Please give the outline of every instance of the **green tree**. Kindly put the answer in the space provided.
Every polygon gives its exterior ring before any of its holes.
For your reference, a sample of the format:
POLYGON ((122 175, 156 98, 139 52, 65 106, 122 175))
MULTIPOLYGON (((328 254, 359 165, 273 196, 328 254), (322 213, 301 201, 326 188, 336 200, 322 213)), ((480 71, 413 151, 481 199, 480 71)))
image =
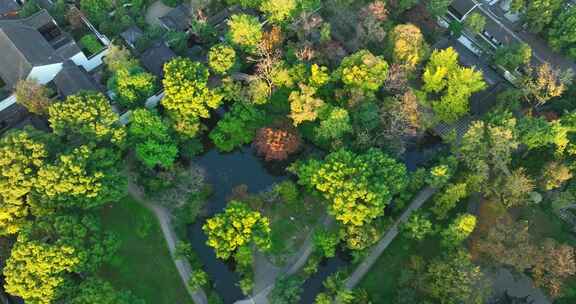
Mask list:
POLYGON ((392 54, 393 62, 399 64, 406 65, 411 68, 414 68, 424 59, 428 52, 429 48, 419 28, 412 24, 403 24, 395 26, 389 36, 390 42, 390 46, 393 47, 392 54))
POLYGON ((515 70, 520 66, 529 64, 532 56, 532 50, 528 44, 524 43, 517 43, 500 47, 495 51, 494 56, 494 63, 502 66, 511 71, 515 70))
POLYGON ((129 141, 135 149, 136 156, 146 167, 151 169, 160 166, 164 168, 171 168, 178 154, 178 148, 175 142, 170 135, 168 126, 163 122, 161 118, 156 112, 145 109, 138 109, 133 111, 130 119, 131 121, 128 129, 129 141))
POLYGON ((107 53, 103 60, 107 67, 111 72, 115 72, 121 69, 125 69, 130 70, 138 66, 137 60, 132 57, 129 50, 125 48, 120 45, 115 44, 111 44, 107 53))
POLYGON ((413 213, 405 224, 402 225, 402 230, 407 234, 409 238, 414 240, 419 241, 423 240, 426 236, 433 233, 433 226, 427 215, 419 213, 413 213))
POLYGON ((138 67, 130 69, 122 68, 118 69, 109 82, 109 87, 115 94, 115 99, 123 106, 131 109, 143 105, 146 99, 154 93, 156 89, 156 77, 149 73, 138 67))
POLYGON ((26 1, 18 13, 18 17, 24 18, 28 17, 38 12, 42 9, 39 4, 38 0, 29 0, 31 1, 26 1))
POLYGON ((336 78, 341 80, 348 89, 358 89, 367 92, 373 92, 378 90, 385 82, 388 71, 388 64, 382 57, 373 55, 369 50, 361 50, 348 56, 342 60, 339 68, 334 72, 336 78))
POLYGON ((227 206, 224 212, 208 219, 201 229, 208 235, 207 245, 214 248, 217 257, 224 259, 228 259, 238 248, 252 243, 262 250, 267 250, 270 246, 270 233, 269 220, 260 213, 256 211, 252 211, 245 203, 238 201, 230 201, 227 206))
POLYGON ((117 201, 125 195, 126 179, 122 174, 119 167, 121 156, 119 152, 106 148, 96 148, 85 145, 73 149, 70 153, 60 154, 54 164, 48 164, 39 169, 34 185, 34 196, 33 203, 45 209, 60 208, 64 209, 73 208, 90 209, 108 202, 117 201))
POLYGON ((456 184, 448 184, 444 191, 434 197, 434 206, 432 211, 438 219, 443 219, 447 216, 449 211, 455 207, 457 203, 468 195, 467 184, 465 183, 458 183, 456 184))
POLYGON ((279 304, 291 304, 300 302, 300 296, 303 290, 302 286, 304 282, 304 280, 298 276, 289 276, 287 277, 283 277, 277 280, 274 286, 274 288, 270 294, 270 299, 272 303, 279 304))
POLYGON ((425 275, 425 290, 431 297, 443 304, 456 304, 460 303, 479 304, 483 304, 489 293, 489 283, 481 271, 479 267, 471 263, 469 254, 461 249, 456 251, 449 253, 440 258, 435 260, 429 265, 425 275))
POLYGON ((214 71, 219 74, 226 74, 235 67, 236 63, 236 53, 233 48, 224 44, 219 44, 214 46, 209 50, 208 57, 208 64, 210 68, 214 71))
POLYGON ((36 131, 29 129, 22 131, 19 130, 10 132, 0 138, 0 236, 4 235, 17 233, 26 221, 27 216, 29 213, 28 196, 34 186, 37 172, 45 163, 48 156, 44 143, 36 138, 36 131))
POLYGON ((209 118, 211 109, 215 109, 222 103, 222 96, 207 87, 209 72, 202 64, 185 58, 176 58, 164 65, 164 74, 163 83, 165 95, 161 102, 162 106, 165 108, 175 130, 183 137, 188 139, 193 137, 199 132, 200 126, 199 118, 209 118))
POLYGON ((264 12, 267 16, 268 20, 273 23, 280 24, 288 21, 291 19, 297 8, 298 2, 297 0, 263 0, 260 6, 260 11, 264 12))
POLYGON ((293 121, 294 127, 305 121, 313 121, 317 119, 320 110, 324 105, 324 101, 314 96, 317 90, 313 87, 301 84, 299 91, 294 91, 290 94, 289 99, 291 112, 289 116, 293 121))
POLYGON ((336 140, 340 139, 347 133, 352 132, 352 127, 350 122, 350 118, 347 110, 343 108, 337 107, 333 107, 329 112, 326 118, 322 119, 319 126, 315 128, 316 136, 322 140, 336 140))
POLYGON ((235 103, 229 112, 225 114, 224 118, 219 121, 214 129, 210 132, 209 137, 220 151, 229 152, 235 148, 251 142, 254 138, 257 130, 265 125, 267 121, 265 113, 254 106, 242 103, 235 103))
POLYGON ((548 32, 548 41, 551 47, 555 50, 564 53, 573 59, 576 59, 576 7, 572 7, 561 12, 554 20, 548 32))
POLYGON ((477 34, 483 31, 486 25, 486 18, 478 12, 474 12, 474 13, 469 14, 465 20, 464 21, 465 26, 467 27, 473 32, 477 34))
POLYGON ((20 297, 28 303, 35 304, 48 304, 53 303, 56 299, 62 295, 62 288, 70 279, 66 277, 76 266, 80 261, 72 247, 67 246, 49 245, 34 241, 28 241, 18 240, 12 249, 10 257, 6 262, 6 266, 3 271, 5 279, 5 290, 9 293, 20 297))
POLYGON ((263 36, 262 26, 256 17, 244 14, 234 15, 229 19, 228 24, 229 30, 227 34, 227 38, 229 42, 240 47, 243 50, 250 53, 255 51, 263 36))
POLYGON ((116 237, 110 233, 103 231, 99 218, 92 214, 82 215, 83 216, 68 214, 54 214, 56 215, 43 216, 28 225, 20 232, 19 241, 32 242, 39 242, 60 248, 72 248, 75 256, 78 261, 72 270, 76 273, 95 273, 104 262, 109 262, 119 247, 119 243, 116 237))
POLYGON ((294 165, 289 169, 299 177, 298 183, 309 188, 320 192, 328 202, 329 213, 335 216, 337 220, 346 225, 352 225, 361 226, 370 222, 383 214, 384 207, 388 204, 393 195, 400 193, 407 186, 407 173, 405 167, 379 150, 371 149, 365 153, 358 154, 345 150, 341 150, 331 153, 322 161, 313 159, 294 165))
POLYGON ((86 92, 82 92, 75 95, 68 96, 65 101, 52 104, 48 109, 50 126, 55 134, 74 142, 79 140, 83 142, 111 142, 117 145, 122 145, 125 138, 125 130, 119 125, 118 121, 119 117, 112 109, 107 99, 100 93, 86 92))
POLYGON ((207 285, 209 281, 207 273, 200 269, 192 271, 190 278, 188 282, 188 286, 193 290, 195 291, 200 289, 207 285))
POLYGON ((550 23, 558 16, 558 13, 564 1, 560 0, 543 0, 539 1, 524 1, 524 9, 522 17, 530 26, 528 27, 530 31, 537 33, 542 31, 547 28, 550 23))
POLYGON ((33 79, 26 80, 21 80, 17 83, 15 92, 16 98, 17 103, 25 107, 29 112, 40 115, 44 115, 47 114, 49 105, 51 104, 50 94, 50 90, 33 79))
POLYGON ((449 0, 430 0, 428 3, 427 8, 431 15, 435 17, 443 16, 447 13, 449 5, 453 1, 449 0))
POLYGON ((74 304, 144 304, 146 302, 136 297, 129 292, 115 290, 113 286, 108 282, 96 277, 90 277, 82 282, 76 289, 75 287, 76 292, 74 295, 70 296, 67 303, 74 304))
POLYGON ((325 229, 319 229, 314 232, 313 241, 314 248, 318 252, 324 257, 330 258, 335 256, 336 252, 336 248, 340 240, 338 234, 325 229))
POLYGON ((454 122, 464 115, 469 112, 469 99, 472 94, 485 88, 486 85, 483 79, 482 73, 471 68, 460 67, 458 64, 458 55, 452 47, 444 50, 435 50, 432 54, 430 60, 425 69, 423 76, 424 85, 423 89, 429 93, 441 94, 440 100, 432 102, 432 108, 438 119, 445 122, 454 122))
POLYGON ((80 0, 80 7, 83 12, 87 14, 91 22, 98 25, 106 21, 108 17, 109 12, 113 10, 114 6, 112 0, 80 0))
POLYGON ((456 247, 468 237, 474 230, 476 226, 477 221, 475 216, 470 214, 461 214, 450 224, 446 230, 442 231, 441 235, 442 237, 442 245, 449 247, 456 247))

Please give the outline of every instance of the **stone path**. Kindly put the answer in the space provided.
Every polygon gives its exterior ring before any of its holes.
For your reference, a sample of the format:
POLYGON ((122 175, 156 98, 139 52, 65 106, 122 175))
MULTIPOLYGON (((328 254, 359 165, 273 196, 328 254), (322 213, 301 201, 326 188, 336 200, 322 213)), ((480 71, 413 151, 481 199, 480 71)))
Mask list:
MULTIPOLYGON (((128 192, 146 207, 154 213, 159 222, 165 239, 172 257, 176 256, 175 255, 176 244, 180 241, 175 233, 171 223, 171 217, 169 211, 165 208, 147 201, 142 192, 133 182, 129 182, 128 188, 128 192)), ((195 304, 209 304, 206 295, 202 289, 198 290, 193 290, 188 287, 188 282, 191 276, 192 270, 191 266, 187 260, 183 259, 173 259, 183 283, 195 304)))
POLYGON ((369 254, 364 260, 346 280, 344 285, 346 289, 353 289, 361 280, 376 262, 380 256, 389 245, 396 237, 399 233, 399 226, 403 223, 407 221, 411 214, 422 206, 437 190, 436 188, 426 187, 418 193, 418 194, 412 201, 408 207, 401 216, 374 247, 369 254))

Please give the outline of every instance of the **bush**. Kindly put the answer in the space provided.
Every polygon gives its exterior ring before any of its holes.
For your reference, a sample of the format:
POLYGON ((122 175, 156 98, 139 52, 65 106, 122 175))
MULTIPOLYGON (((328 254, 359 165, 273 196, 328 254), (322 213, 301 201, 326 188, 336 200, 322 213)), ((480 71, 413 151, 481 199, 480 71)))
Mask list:
POLYGON ((325 257, 330 258, 335 256, 336 252, 336 247, 340 241, 337 233, 331 232, 325 229, 319 229, 315 231, 313 239, 313 243, 315 250, 325 257))
POLYGON ((95 35, 91 34, 87 34, 81 38, 79 42, 83 48, 84 49, 90 54, 87 55, 92 55, 97 53, 103 49, 104 48, 102 44, 100 42, 95 35))
POLYGON ((175 7, 183 2, 181 1, 183 0, 162 0, 162 3, 166 5, 171 7, 175 7))
POLYGON ((195 291, 200 289, 208 283, 208 275, 203 270, 199 269, 192 271, 191 276, 188 282, 188 286, 193 290, 195 291))
POLYGON ((232 47, 222 44, 213 46, 209 51, 208 56, 208 63, 210 67, 214 71, 219 74, 225 74, 234 68, 236 64, 236 53, 232 47))
POLYGON ((300 295, 303 289, 301 284, 305 283, 303 279, 297 276, 291 276, 287 277, 278 279, 273 290, 270 295, 271 303, 278 304, 285 304, 300 303, 300 295))

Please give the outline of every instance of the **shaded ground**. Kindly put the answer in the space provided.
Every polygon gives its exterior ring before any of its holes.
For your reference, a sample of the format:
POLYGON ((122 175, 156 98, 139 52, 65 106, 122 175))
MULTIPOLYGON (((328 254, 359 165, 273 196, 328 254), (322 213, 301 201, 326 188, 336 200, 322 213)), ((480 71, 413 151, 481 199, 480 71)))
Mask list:
POLYGON ((123 201, 103 208, 103 226, 106 231, 111 231, 117 234, 122 243, 121 247, 114 261, 102 268, 101 275, 119 289, 126 289, 150 303, 159 304, 191 304, 192 302, 179 276, 163 236, 161 229, 152 212, 130 197, 126 197, 123 201))
POLYGON ((172 8, 162 3, 162 1, 156 1, 149 6, 146 12, 146 16, 145 17, 146 23, 152 26, 158 26, 159 22, 158 18, 161 17, 165 16, 172 8))

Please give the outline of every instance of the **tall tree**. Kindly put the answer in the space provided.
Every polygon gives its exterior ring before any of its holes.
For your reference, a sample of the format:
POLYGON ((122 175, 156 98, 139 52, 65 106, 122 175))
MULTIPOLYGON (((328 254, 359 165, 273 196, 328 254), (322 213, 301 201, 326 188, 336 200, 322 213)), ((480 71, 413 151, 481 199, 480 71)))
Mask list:
POLYGON ((128 129, 129 141, 135 149, 136 157, 147 167, 151 169, 160 166, 164 168, 171 168, 178 154, 178 148, 175 142, 170 135, 168 126, 164 123, 159 115, 154 111, 143 109, 138 109, 133 111, 130 119, 131 121, 128 129))
POLYGON ((313 87, 301 84, 299 91, 294 91, 290 94, 289 99, 291 111, 290 116, 293 121, 294 127, 305 121, 313 121, 317 119, 319 111, 324 105, 324 101, 314 96, 316 93, 317 89, 313 87))
POLYGON ((548 41, 552 48, 557 51, 563 52, 573 59, 576 59, 576 7, 572 7, 561 12, 554 20, 548 32, 548 41))
POLYGON ((49 109, 49 121, 52 129, 55 134, 65 138, 72 142, 79 142, 91 143, 110 142, 117 145, 122 145, 125 138, 125 131, 118 123, 119 117, 112 109, 108 101, 103 94, 91 92, 82 92, 75 95, 71 95, 62 102, 52 104, 49 109))
POLYGON ((429 51, 429 48, 419 28, 412 24, 402 24, 395 27, 390 34, 390 46, 393 47, 392 51, 392 55, 394 63, 408 66, 410 68, 414 68, 422 61, 429 51))
POLYGON ((368 92, 373 92, 379 89, 385 82, 388 70, 388 64, 382 57, 373 55, 369 50, 361 50, 343 59, 339 67, 334 73, 335 77, 343 82, 346 88, 353 90, 355 89, 368 92))
POLYGON ((116 71, 114 75, 109 81, 109 87, 115 94, 115 99, 123 106, 127 108, 134 108, 143 105, 146 99, 154 93, 156 89, 156 77, 152 74, 145 72, 142 68, 136 67, 131 69, 121 68, 116 71))
POLYGON ((227 34, 227 39, 234 45, 236 45, 245 51, 250 53, 255 52, 258 45, 262 39, 263 35, 262 30, 262 26, 256 17, 244 14, 239 15, 234 15, 229 19, 228 24, 229 30, 227 34))
POLYGON ((221 104, 222 96, 210 89, 207 85, 209 73, 207 69, 200 63, 184 58, 176 58, 164 65, 164 75, 163 84, 165 92, 165 96, 160 103, 165 108, 175 130, 184 138, 192 138, 199 132, 200 126, 200 118, 208 118, 210 115, 209 111, 216 108, 221 104))
POLYGON ((236 148, 249 143, 254 139, 257 130, 265 125, 267 121, 265 113, 261 110, 252 105, 238 102, 233 105, 231 110, 225 114, 224 118, 219 121, 214 129, 210 132, 209 137, 220 151, 229 152, 236 148))
POLYGON ((117 290, 108 282, 96 277, 90 277, 82 282, 75 290, 76 292, 72 295, 68 297, 68 303, 73 304, 145 304, 145 301, 136 297, 129 292, 117 290))

